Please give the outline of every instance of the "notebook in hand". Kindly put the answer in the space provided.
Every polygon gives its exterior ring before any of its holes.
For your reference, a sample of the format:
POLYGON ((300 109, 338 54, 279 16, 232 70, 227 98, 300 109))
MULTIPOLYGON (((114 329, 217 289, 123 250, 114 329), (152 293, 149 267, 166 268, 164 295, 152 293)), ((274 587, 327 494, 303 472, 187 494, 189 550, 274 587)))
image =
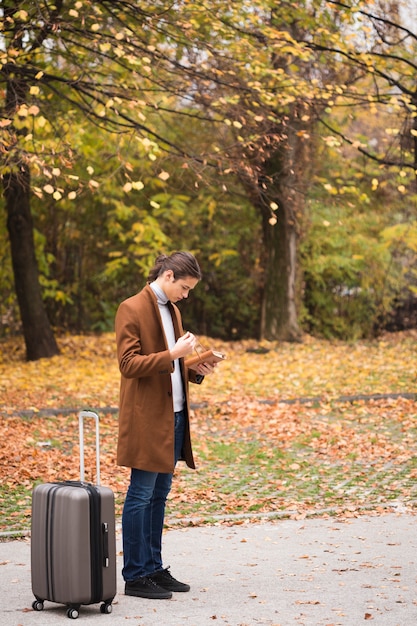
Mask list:
POLYGON ((225 354, 214 350, 206 350, 206 351, 195 354, 185 358, 185 364, 187 367, 195 370, 200 363, 207 363, 212 365, 227 358, 225 354))

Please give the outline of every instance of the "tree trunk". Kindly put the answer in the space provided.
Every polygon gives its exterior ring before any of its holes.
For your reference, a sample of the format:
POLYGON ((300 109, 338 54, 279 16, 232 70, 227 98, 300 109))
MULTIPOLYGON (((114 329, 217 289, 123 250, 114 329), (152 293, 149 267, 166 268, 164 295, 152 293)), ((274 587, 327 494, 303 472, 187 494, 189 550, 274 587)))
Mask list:
POLYGON ((303 180, 308 178, 307 172, 309 168, 305 142, 298 137, 296 120, 292 119, 291 129, 286 129, 285 140, 280 142, 271 153, 251 171, 257 174, 250 176, 240 173, 240 177, 251 200, 261 215, 263 239, 262 243, 261 264, 264 279, 262 292, 260 337, 270 340, 291 341, 301 341, 302 333, 299 326, 297 310, 301 299, 301 280, 298 259, 298 243, 300 227, 304 212, 303 180), (279 208, 275 212, 271 208, 274 204, 279 208))
POLYGON ((50 357, 58 354, 59 350, 46 313, 42 297, 35 251, 33 232, 33 224, 30 206, 30 174, 28 166, 20 164, 20 171, 11 173, 4 176, 4 192, 6 201, 7 225, 11 247, 12 265, 14 274, 15 286, 21 317, 26 348, 26 360, 35 360, 45 357, 50 357))
MULTIPOLYGON (((3 175, 3 184, 7 217, 7 226, 11 247, 11 253, 15 287, 21 317, 26 348, 26 360, 35 360, 56 355, 59 351, 43 302, 35 250, 33 231, 33 223, 30 205, 30 171, 28 161, 16 145, 8 154, 9 172, 3 175)), ((21 105, 26 102, 29 86, 28 82, 17 73, 16 75, 8 70, 5 97, 5 112, 12 119, 21 105)), ((12 44, 16 50, 21 48, 25 30, 17 20, 12 44)), ((11 6, 5 7, 5 16, 12 16, 18 7, 13 2, 11 6)), ((25 128, 13 129, 17 137, 26 135, 25 128)))
POLYGON ((274 226, 270 224, 271 213, 264 210, 262 215, 263 231, 264 258, 262 265, 264 269, 264 285, 261 309, 261 323, 260 336, 269 340, 296 341, 301 341, 301 332, 298 324, 297 313, 297 260, 298 238, 294 221, 286 207, 285 202, 278 200, 277 222, 274 226))

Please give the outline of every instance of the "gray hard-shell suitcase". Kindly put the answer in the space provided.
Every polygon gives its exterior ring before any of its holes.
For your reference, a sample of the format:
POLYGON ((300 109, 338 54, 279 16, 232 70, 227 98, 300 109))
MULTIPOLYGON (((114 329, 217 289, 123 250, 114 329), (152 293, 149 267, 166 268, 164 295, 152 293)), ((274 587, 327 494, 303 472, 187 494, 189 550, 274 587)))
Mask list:
POLYGON ((31 543, 31 568, 32 590, 36 599, 32 605, 33 609, 41 611, 46 600, 67 605, 67 616, 74 619, 78 617, 80 606, 86 604, 102 603, 100 609, 102 613, 111 613, 113 600, 116 594, 116 552, 115 529, 114 494, 110 488, 100 486, 99 431, 99 422, 97 414, 91 411, 81 411, 79 415, 80 437, 80 481, 70 481, 40 484, 34 488, 32 500, 31 543), (84 421, 85 417, 94 417, 96 424, 96 460, 97 466, 96 485, 84 481, 84 421))

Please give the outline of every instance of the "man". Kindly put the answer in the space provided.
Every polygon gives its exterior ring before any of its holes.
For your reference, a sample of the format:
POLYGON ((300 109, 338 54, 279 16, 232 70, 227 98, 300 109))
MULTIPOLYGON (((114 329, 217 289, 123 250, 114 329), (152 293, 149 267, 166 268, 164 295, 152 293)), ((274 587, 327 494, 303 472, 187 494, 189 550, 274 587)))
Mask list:
POLYGON ((187 370, 183 358, 194 350, 196 339, 192 333, 183 331, 180 311, 175 303, 188 296, 201 278, 201 272, 195 257, 187 252, 176 252, 169 256, 163 255, 158 257, 148 277, 148 284, 136 295, 122 302, 117 312, 115 323, 118 361, 121 375, 117 461, 119 465, 131 467, 131 476, 123 511, 122 523, 124 559, 123 575, 125 582, 125 594, 140 597, 164 599, 172 598, 172 591, 187 592, 191 587, 173 578, 168 568, 163 567, 161 548, 166 500, 171 488, 173 474, 176 462, 183 459, 190 468, 195 468, 190 439, 188 381, 199 383, 213 371, 213 367, 203 363, 198 366, 197 371, 187 370))

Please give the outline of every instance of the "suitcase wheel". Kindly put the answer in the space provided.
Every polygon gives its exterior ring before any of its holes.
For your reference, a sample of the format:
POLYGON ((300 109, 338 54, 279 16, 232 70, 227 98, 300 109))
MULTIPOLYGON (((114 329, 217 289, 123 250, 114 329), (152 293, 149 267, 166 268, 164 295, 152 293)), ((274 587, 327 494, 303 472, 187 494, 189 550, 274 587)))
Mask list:
POLYGON ((67 611, 67 617, 71 619, 77 619, 79 615, 79 611, 77 608, 69 607, 67 611))
POLYGON ((32 606, 33 610, 37 611, 41 611, 44 609, 44 605, 43 601, 37 599, 33 601, 32 606))
POLYGON ((112 605, 108 603, 102 603, 100 607, 100 612, 104 614, 108 614, 112 613, 112 605))

